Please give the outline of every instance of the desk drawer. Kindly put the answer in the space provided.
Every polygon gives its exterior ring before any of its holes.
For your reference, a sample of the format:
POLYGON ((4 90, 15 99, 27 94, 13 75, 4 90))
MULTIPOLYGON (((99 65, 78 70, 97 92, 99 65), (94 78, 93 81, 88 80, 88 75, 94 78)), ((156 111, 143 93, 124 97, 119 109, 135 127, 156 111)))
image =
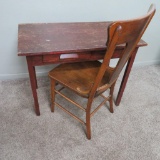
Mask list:
POLYGON ((80 61, 88 59, 91 57, 91 53, 89 52, 84 52, 86 53, 82 52, 84 53, 70 53, 66 54, 52 55, 44 55, 43 58, 43 62, 47 63, 48 61, 48 63, 51 62, 66 62, 70 61, 68 62, 80 61))
POLYGON ((44 55, 43 58, 43 62, 58 62, 59 60, 59 55, 44 55))

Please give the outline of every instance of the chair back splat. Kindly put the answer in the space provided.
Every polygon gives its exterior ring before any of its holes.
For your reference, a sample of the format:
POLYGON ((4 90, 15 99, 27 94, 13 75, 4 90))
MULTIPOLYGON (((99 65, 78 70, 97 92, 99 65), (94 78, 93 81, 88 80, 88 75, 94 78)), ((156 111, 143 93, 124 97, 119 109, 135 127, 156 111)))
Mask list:
POLYGON ((108 29, 107 49, 102 63, 98 61, 89 61, 73 63, 68 63, 59 65, 49 72, 49 76, 51 80, 51 111, 54 112, 54 104, 60 108, 74 118, 86 126, 86 134, 88 139, 91 139, 91 128, 90 119, 100 108, 107 101, 109 101, 110 108, 110 112, 114 113, 113 112, 113 93, 115 84, 118 77, 124 66, 134 51, 143 34, 150 22, 155 12, 155 6, 152 4, 147 14, 141 17, 134 19, 123 21, 118 21, 111 23, 108 29), (55 102, 55 95, 58 94, 79 108, 86 112, 86 121, 81 120, 81 119, 60 105, 59 103, 55 102), (61 92, 65 87, 82 97, 88 99, 86 107, 82 106, 76 102, 72 100, 63 93, 61 92), (123 44, 124 48, 118 61, 115 67, 110 67, 110 61, 117 46, 123 44), (91 112, 91 107, 93 101, 96 96, 101 96, 105 99, 98 107, 91 112), (58 90, 55 89, 55 84, 57 83, 63 86, 58 90), (102 93, 109 89, 109 97, 104 96, 102 93))
POLYGON ((95 81, 95 91, 97 87, 98 89, 96 90, 98 91, 102 90, 102 93, 105 88, 106 90, 108 86, 99 88, 98 87, 99 84, 102 78, 107 70, 110 71, 109 86, 110 86, 116 81, 118 77, 124 66, 133 52, 133 51, 140 40, 143 34, 151 20, 154 15, 155 11, 155 6, 153 5, 151 5, 147 14, 143 16, 136 19, 129 20, 125 21, 120 21, 114 22, 109 26, 108 30, 108 34, 107 49, 103 62, 96 80, 95 81), (121 45, 119 44, 124 44, 125 46, 125 48, 122 54, 122 56, 119 60, 115 68, 112 68, 109 66, 111 58, 115 50, 117 45, 121 45))

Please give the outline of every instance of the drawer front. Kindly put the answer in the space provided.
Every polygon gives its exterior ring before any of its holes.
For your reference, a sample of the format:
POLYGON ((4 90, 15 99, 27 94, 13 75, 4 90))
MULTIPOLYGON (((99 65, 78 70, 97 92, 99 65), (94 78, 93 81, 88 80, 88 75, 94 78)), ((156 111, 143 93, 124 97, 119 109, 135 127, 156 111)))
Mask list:
POLYGON ((49 62, 58 62, 59 60, 59 55, 44 55, 43 58, 43 62, 46 62, 44 63, 49 62))

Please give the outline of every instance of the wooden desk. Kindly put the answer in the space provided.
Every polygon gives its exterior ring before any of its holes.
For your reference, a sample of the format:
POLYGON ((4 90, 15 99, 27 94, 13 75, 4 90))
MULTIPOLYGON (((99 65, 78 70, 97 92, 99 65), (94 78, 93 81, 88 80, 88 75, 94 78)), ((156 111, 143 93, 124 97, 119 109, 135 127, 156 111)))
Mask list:
MULTIPOLYGON (((107 28, 111 22, 91 22, 87 23, 51 23, 29 24, 20 24, 18 31, 18 56, 26 56, 31 86, 34 99, 35 107, 35 111, 37 115, 40 115, 37 93, 36 88, 37 90, 37 82, 36 77, 35 66, 39 66, 44 65, 56 63, 64 63, 93 60, 98 60, 103 58, 106 49, 107 33, 107 28)), ((120 101, 121 101, 122 95, 126 85, 130 71, 132 67, 135 57, 139 47, 147 45, 142 39, 138 44, 128 62, 119 91, 116 101, 116 105, 119 105, 120 101)), ((123 50, 124 46, 120 44, 117 48, 112 58, 116 58, 120 57, 121 53, 123 50)))

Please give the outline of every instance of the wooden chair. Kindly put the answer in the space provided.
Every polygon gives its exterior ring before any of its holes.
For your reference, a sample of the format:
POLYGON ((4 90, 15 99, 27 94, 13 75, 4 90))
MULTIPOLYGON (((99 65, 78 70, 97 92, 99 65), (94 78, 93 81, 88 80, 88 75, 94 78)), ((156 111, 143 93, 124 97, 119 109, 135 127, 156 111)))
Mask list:
POLYGON ((107 49, 102 64, 98 61, 93 61, 81 62, 66 64, 62 64, 58 66, 49 72, 49 76, 51 80, 51 111, 54 112, 54 105, 56 105, 70 115, 82 123, 86 125, 87 138, 91 140, 91 130, 90 119, 99 108, 107 101, 109 101, 110 107, 110 112, 114 113, 113 112, 113 100, 112 100, 114 88, 117 79, 120 73, 130 56, 132 52, 141 38, 143 34, 151 20, 155 12, 155 6, 151 5, 150 9, 146 15, 135 19, 124 21, 118 21, 114 22, 109 26, 108 31, 107 49), (81 109, 86 112, 86 123, 79 118, 63 107, 59 104, 55 102, 55 94, 58 94, 75 105, 81 109), (71 90, 80 96, 88 99, 86 108, 80 105, 74 101, 70 99, 61 93, 61 89, 59 90, 55 90, 55 83, 61 84, 64 88, 65 87, 71 90), (112 68, 110 66, 110 60, 115 49, 118 44, 125 44, 125 48, 120 59, 117 64, 116 67, 112 68), (91 110, 92 103, 95 97, 100 95, 105 99, 92 113, 91 110), (110 93, 108 98, 101 94, 110 88, 110 93))

